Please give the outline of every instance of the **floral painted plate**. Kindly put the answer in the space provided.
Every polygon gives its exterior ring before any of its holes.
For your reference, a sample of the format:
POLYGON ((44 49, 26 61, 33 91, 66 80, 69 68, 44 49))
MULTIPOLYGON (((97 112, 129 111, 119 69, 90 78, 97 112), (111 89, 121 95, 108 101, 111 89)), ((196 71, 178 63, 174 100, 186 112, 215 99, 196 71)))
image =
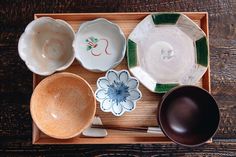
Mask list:
POLYGON ((141 99, 142 95, 138 88, 139 84, 138 80, 133 77, 132 78, 127 70, 117 71, 113 70, 109 70, 106 74, 106 76, 102 77, 97 80, 97 88, 98 88, 95 93, 96 98, 100 103, 100 107, 102 111, 107 112, 111 112, 116 116, 121 116, 125 111, 130 112, 135 109, 136 105, 136 102, 140 99, 141 99))
POLYGON ((208 45, 206 36, 199 26, 194 23, 193 21, 183 14, 179 13, 157 13, 155 14, 149 15, 139 23, 129 36, 127 44, 127 56, 129 69, 134 76, 137 77, 142 84, 151 91, 157 93, 164 93, 178 85, 187 85, 196 84, 207 70, 208 62, 208 45))
POLYGON ((76 35, 73 45, 75 52, 75 56, 78 61, 80 61, 83 67, 91 71, 98 72, 103 72, 108 70, 118 65, 123 59, 125 54, 126 48, 126 40, 124 34, 119 26, 103 18, 98 18, 98 19, 91 21, 86 22, 81 25, 76 35))

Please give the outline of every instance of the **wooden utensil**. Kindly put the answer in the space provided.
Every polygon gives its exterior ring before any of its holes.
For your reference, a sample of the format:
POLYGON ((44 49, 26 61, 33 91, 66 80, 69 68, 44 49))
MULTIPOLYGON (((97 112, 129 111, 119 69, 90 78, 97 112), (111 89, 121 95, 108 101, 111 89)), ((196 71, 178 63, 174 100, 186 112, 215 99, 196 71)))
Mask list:
POLYGON ((180 86, 173 89, 164 95, 158 107, 157 120, 158 118, 159 124, 162 129, 164 134, 174 142, 183 146, 192 147, 198 146, 203 144, 213 137, 217 130, 219 125, 220 117, 219 109, 216 102, 210 93, 203 89, 196 86, 186 85, 184 86, 180 86))
POLYGON ((92 125, 91 128, 107 129, 114 130, 127 131, 142 132, 158 134, 163 134, 163 133, 159 127, 150 127, 146 126, 140 127, 122 127, 114 125, 92 125))

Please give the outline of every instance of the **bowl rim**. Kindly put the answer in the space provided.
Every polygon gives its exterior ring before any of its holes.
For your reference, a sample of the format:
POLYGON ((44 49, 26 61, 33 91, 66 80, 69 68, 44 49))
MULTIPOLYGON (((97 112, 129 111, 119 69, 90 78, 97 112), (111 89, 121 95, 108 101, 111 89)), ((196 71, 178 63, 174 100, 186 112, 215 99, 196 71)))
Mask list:
POLYGON ((30 113, 33 120, 33 121, 40 130, 47 135, 54 138, 59 139, 69 139, 77 136, 83 132, 92 122, 95 116, 96 110, 96 100, 94 92, 92 88, 86 80, 79 76, 73 73, 65 72, 60 72, 62 73, 57 73, 43 79, 35 88, 32 94, 30 101, 30 113), (35 116, 35 112, 37 112, 38 111, 34 111, 32 105, 33 107, 33 101, 32 103, 35 93, 36 89, 38 88, 47 82, 53 81, 54 79, 64 77, 69 77, 67 76, 75 78, 85 83, 92 94, 91 99, 93 99, 93 110, 91 116, 88 121, 82 128, 81 130, 72 135, 68 136, 58 136, 47 133, 42 126, 38 124, 37 118, 35 116))
POLYGON ((196 147, 204 144, 215 135, 219 127, 220 122, 221 120, 219 106, 217 102, 213 96, 206 90, 200 87, 193 85, 182 85, 175 87, 170 90, 162 96, 161 100, 158 105, 157 115, 157 119, 158 123, 159 124, 162 131, 168 138, 177 144, 182 145, 180 146, 191 147, 196 147), (175 91, 182 88, 187 88, 185 87, 190 88, 196 88, 201 90, 210 96, 214 102, 215 106, 216 104, 217 113, 217 117, 218 121, 217 126, 215 129, 215 130, 211 136, 206 140, 200 143, 195 144, 191 145, 189 144, 185 144, 181 143, 170 137, 168 133, 163 129, 163 125, 161 120, 161 109, 163 105, 163 103, 167 97, 175 91))
POLYGON ((88 21, 83 22, 79 27, 78 31, 75 33, 75 37, 73 42, 72 45, 73 48, 75 53, 75 57, 78 62, 86 69, 93 72, 105 72, 115 67, 120 63, 121 63, 125 56, 126 50, 126 44, 127 46, 126 38, 123 31, 122 30, 119 25, 110 21, 105 18, 96 18, 96 19, 88 21), (98 68, 88 68, 84 63, 82 58, 81 60, 78 50, 76 48, 77 42, 77 38, 80 38, 77 36, 80 36, 80 31, 86 27, 86 25, 90 25, 96 23, 101 23, 99 22, 104 22, 108 24, 112 27, 118 28, 116 29, 118 30, 117 34, 121 34, 119 35, 123 38, 124 42, 120 59, 112 64, 108 67, 102 69, 98 68))
POLYGON ((24 52, 22 51, 21 47, 21 43, 23 39, 26 35, 29 30, 29 28, 33 27, 35 25, 40 21, 45 20, 50 20, 54 22, 64 26, 65 28, 66 26, 68 30, 70 30, 73 35, 73 41, 75 37, 75 33, 71 25, 69 24, 65 21, 61 19, 54 19, 50 17, 41 17, 34 20, 27 24, 27 25, 24 30, 24 31, 21 35, 18 41, 17 50, 18 48, 18 53, 21 59, 23 60, 30 71, 39 75, 44 76, 50 75, 56 72, 56 71, 60 71, 64 70, 70 66, 73 62, 75 58, 75 53, 73 47, 72 50, 72 54, 70 60, 69 60, 63 65, 49 72, 48 71, 46 72, 41 73, 34 69, 34 68, 26 58, 27 57, 23 57, 24 52))

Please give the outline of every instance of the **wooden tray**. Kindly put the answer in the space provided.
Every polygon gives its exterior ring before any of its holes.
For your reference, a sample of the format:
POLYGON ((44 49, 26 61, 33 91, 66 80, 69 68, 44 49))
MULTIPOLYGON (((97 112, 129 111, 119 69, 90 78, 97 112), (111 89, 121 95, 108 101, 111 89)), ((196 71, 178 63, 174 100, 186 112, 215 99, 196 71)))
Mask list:
MULTIPOLYGON (((91 138, 79 136, 71 139, 65 140, 60 140, 49 137, 41 132, 33 122, 33 136, 32 140, 33 144, 122 144, 127 143, 131 144, 138 143, 168 143, 172 142, 166 137, 160 135, 141 133, 120 131, 108 130, 108 136, 104 138, 91 138)), ((140 89, 143 95, 142 99, 138 102, 135 110, 130 113, 126 113, 120 117, 116 117, 109 113, 105 113, 100 110, 99 105, 97 105, 97 110, 96 115, 100 117, 103 123, 107 125, 111 124, 115 125, 124 126, 153 126, 157 125, 156 115, 158 103, 162 95, 153 93, 147 90, 144 86, 140 85, 140 89)), ((113 22, 118 24, 124 32, 127 37, 136 25, 138 23, 145 17, 150 13, 144 12, 146 13, 87 13, 53 14, 35 14, 35 18, 47 16, 57 19, 62 19, 68 22, 72 26, 75 31, 77 31, 81 23, 85 21, 92 20, 101 17, 105 18, 113 22)), ((96 89, 96 81, 99 77, 104 76, 104 73, 96 73, 90 72, 86 70, 75 60, 74 63, 67 69, 65 71, 71 72, 79 75, 87 80, 95 91, 96 89)), ((200 12, 194 13, 190 12, 188 13, 184 13, 200 26, 205 32, 208 38, 208 14, 205 12, 200 12)), ((209 67, 207 71, 197 85, 204 88, 210 92, 210 71, 209 67)), ((33 74, 33 89, 44 77, 34 74, 33 74)), ((116 70, 127 69, 126 56, 124 60, 118 67, 115 68, 116 70)))

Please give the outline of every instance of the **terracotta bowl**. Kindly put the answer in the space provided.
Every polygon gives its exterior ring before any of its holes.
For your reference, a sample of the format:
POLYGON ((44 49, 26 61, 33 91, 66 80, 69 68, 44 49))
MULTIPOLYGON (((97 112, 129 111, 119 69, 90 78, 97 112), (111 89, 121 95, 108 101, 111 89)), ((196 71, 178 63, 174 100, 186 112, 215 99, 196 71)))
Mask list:
POLYGON ((92 121, 95 114, 96 108, 96 101, 93 90, 88 83, 82 78, 74 74, 68 73, 59 73, 48 77, 43 80, 38 84, 33 93, 31 98, 30 109, 32 117, 34 121, 40 130, 49 136, 60 139, 66 139, 74 137, 78 135, 86 128, 87 128, 92 121))
POLYGON ((205 90, 199 87, 186 85, 187 86, 180 86, 173 89, 164 95, 162 100, 159 105, 159 109, 158 118, 160 126, 165 135, 173 141, 178 144, 185 146, 191 147, 198 146, 204 143, 214 136, 217 130, 220 120, 220 116, 219 109, 216 102, 212 96, 205 90))

